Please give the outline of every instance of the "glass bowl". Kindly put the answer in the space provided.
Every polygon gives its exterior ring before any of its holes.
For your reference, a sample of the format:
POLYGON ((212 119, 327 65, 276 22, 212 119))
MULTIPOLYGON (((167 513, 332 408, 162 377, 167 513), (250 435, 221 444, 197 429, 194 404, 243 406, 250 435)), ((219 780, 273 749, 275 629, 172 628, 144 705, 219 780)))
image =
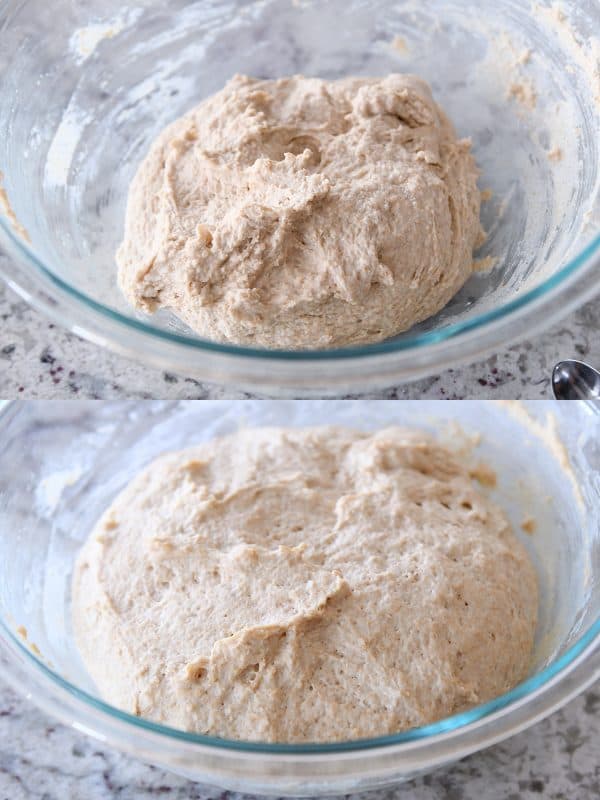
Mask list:
POLYGON ((600 28, 600 5, 597 0, 564 1, 559 12, 550 0, 434 0, 426 4, 410 0, 212 0, 156 2, 8 0, 0 7, 0 170, 4 172, 5 214, 0 214, 0 242, 15 258, 4 277, 20 294, 75 332, 136 360, 203 379, 278 393, 336 393, 384 386, 415 379, 482 356, 543 327, 591 297, 600 288, 599 117, 598 32, 600 28), (379 75, 394 71, 414 71, 428 80, 462 136, 472 136, 474 154, 482 171, 480 187, 492 190, 481 214, 489 238, 477 258, 494 257, 494 269, 477 272, 444 310, 412 330, 380 344, 330 351, 270 351, 218 344, 198 338, 170 312, 147 316, 130 309, 117 287, 114 255, 122 236, 127 186, 151 142, 164 126, 221 86, 236 71, 269 78, 300 72, 334 79, 348 74, 379 75))
POLYGON ((395 784, 490 745, 534 723, 572 698, 600 675, 600 417, 581 402, 548 405, 540 402, 517 408, 502 403, 446 402, 303 401, 209 402, 196 403, 13 403, 0 414, 0 435, 4 444, 0 456, 0 663, 9 682, 50 713, 83 732, 139 758, 204 783, 238 791, 295 796, 354 792, 395 784), (115 709, 99 698, 74 645, 70 619, 70 579, 76 553, 102 511, 133 474, 161 452, 198 443, 244 426, 321 424, 337 423, 367 430, 395 423, 435 430, 461 449, 473 434, 483 434, 470 458, 494 465, 499 477, 493 496, 505 509, 536 564, 540 586, 540 611, 531 676, 511 692, 488 703, 427 726, 384 738, 323 745, 266 745, 216 739, 167 728, 115 709), (536 532, 527 536, 520 527, 526 514, 535 518, 536 532), (559 443, 545 419, 551 408, 559 443))

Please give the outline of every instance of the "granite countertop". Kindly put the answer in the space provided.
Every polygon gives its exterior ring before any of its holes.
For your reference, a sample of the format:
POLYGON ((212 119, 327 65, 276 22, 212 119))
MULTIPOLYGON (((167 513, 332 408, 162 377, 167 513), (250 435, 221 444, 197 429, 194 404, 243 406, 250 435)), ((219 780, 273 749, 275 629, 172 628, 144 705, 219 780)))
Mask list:
MULTIPOLYGON (((0 397, 55 398, 116 398, 203 399, 236 398, 251 396, 238 391, 201 383, 194 379, 149 368, 102 349, 54 325, 0 283, 0 397)), ((440 375, 371 395, 371 397, 407 399, 433 398, 532 399, 550 397, 549 375, 555 362, 564 358, 581 358, 600 365, 600 318, 597 301, 593 301, 565 318, 562 322, 535 338, 499 352, 481 363, 448 371, 440 375)))
MULTIPOLYGON (((600 765, 597 745, 600 738, 600 683, 544 721, 500 744, 473 755, 454 765, 393 789, 348 797, 363 800, 538 800, 586 800, 600 796, 600 765)), ((207 789, 118 753, 100 743, 54 721, 0 684, 0 800, 139 800, 156 797, 172 800, 239 800, 244 796, 207 789)))

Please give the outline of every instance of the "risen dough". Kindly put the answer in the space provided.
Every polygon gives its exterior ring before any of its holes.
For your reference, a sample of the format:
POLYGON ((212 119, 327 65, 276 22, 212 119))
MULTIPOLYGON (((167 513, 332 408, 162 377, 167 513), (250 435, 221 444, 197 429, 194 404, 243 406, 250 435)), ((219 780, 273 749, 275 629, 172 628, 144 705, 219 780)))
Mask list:
POLYGON ((237 75, 220 91, 168 127, 153 145, 131 185, 127 212, 125 238, 118 255, 120 285, 133 306, 150 311, 166 306, 206 338, 276 348, 320 348, 381 340, 435 314, 454 296, 472 272, 472 251, 482 238, 477 171, 467 140, 458 140, 450 122, 433 100, 428 85, 414 76, 393 74, 383 79, 349 78, 332 82, 298 76, 270 82, 237 75))
POLYGON ((498 695, 522 679, 528 670, 536 621, 537 591, 534 569, 501 510, 473 486, 466 470, 448 451, 421 434, 393 428, 372 435, 340 428, 250 430, 185 451, 161 457, 131 482, 102 517, 79 557, 73 588, 73 619, 77 641, 87 667, 103 695, 118 707, 179 728, 233 738, 284 742, 341 740, 388 733, 427 723, 498 695))

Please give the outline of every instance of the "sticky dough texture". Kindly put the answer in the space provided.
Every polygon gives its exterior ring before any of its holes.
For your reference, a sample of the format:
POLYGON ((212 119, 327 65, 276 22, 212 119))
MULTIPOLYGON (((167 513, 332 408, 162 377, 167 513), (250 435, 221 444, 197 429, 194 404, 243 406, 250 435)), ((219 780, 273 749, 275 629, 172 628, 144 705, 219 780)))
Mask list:
POLYGON ((435 314, 448 303, 473 271, 472 249, 484 239, 479 221, 480 195, 476 185, 478 172, 467 140, 457 140, 452 124, 432 98, 428 84, 413 75, 392 74, 384 78, 349 78, 331 82, 298 76, 272 81, 235 76, 223 89, 169 126, 158 138, 139 169, 130 187, 124 240, 118 252, 119 283, 130 303, 145 311, 170 308, 196 332, 209 339, 275 348, 320 348, 372 342, 390 337, 435 314))
POLYGON ((427 723, 500 695, 527 674, 536 622, 537 587, 534 569, 501 510, 474 486, 464 465, 426 435, 393 427, 371 435, 342 428, 252 429, 159 459, 133 480, 104 514, 79 555, 73 586, 73 624, 81 654, 103 697, 120 708, 182 729, 233 738, 278 742, 331 741, 386 734, 427 723))

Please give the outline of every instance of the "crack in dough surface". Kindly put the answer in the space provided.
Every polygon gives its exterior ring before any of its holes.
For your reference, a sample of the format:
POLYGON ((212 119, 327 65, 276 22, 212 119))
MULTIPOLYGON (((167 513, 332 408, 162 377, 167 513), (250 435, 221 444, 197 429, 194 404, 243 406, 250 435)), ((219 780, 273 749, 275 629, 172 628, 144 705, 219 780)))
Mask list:
POLYGON ((535 570, 501 510, 476 488, 465 465, 425 434, 393 427, 371 434, 335 427, 297 429, 253 429, 159 458, 125 488, 99 521, 79 556, 73 584, 73 620, 76 639, 86 665, 103 696, 119 708, 186 730, 239 739, 285 742, 346 740, 395 732, 442 718, 505 692, 527 675, 538 609, 535 570))
POLYGON ((479 221, 480 193, 476 184, 478 172, 467 140, 460 140, 424 81, 412 75, 392 74, 384 78, 349 78, 333 81, 297 76, 270 81, 236 75, 224 88, 165 129, 143 161, 130 187, 124 240, 117 254, 120 286, 133 306, 151 313, 163 307, 172 310, 196 332, 209 339, 275 348, 320 348, 372 342, 388 338, 435 314, 448 303, 473 272, 473 250, 484 238, 479 221))

